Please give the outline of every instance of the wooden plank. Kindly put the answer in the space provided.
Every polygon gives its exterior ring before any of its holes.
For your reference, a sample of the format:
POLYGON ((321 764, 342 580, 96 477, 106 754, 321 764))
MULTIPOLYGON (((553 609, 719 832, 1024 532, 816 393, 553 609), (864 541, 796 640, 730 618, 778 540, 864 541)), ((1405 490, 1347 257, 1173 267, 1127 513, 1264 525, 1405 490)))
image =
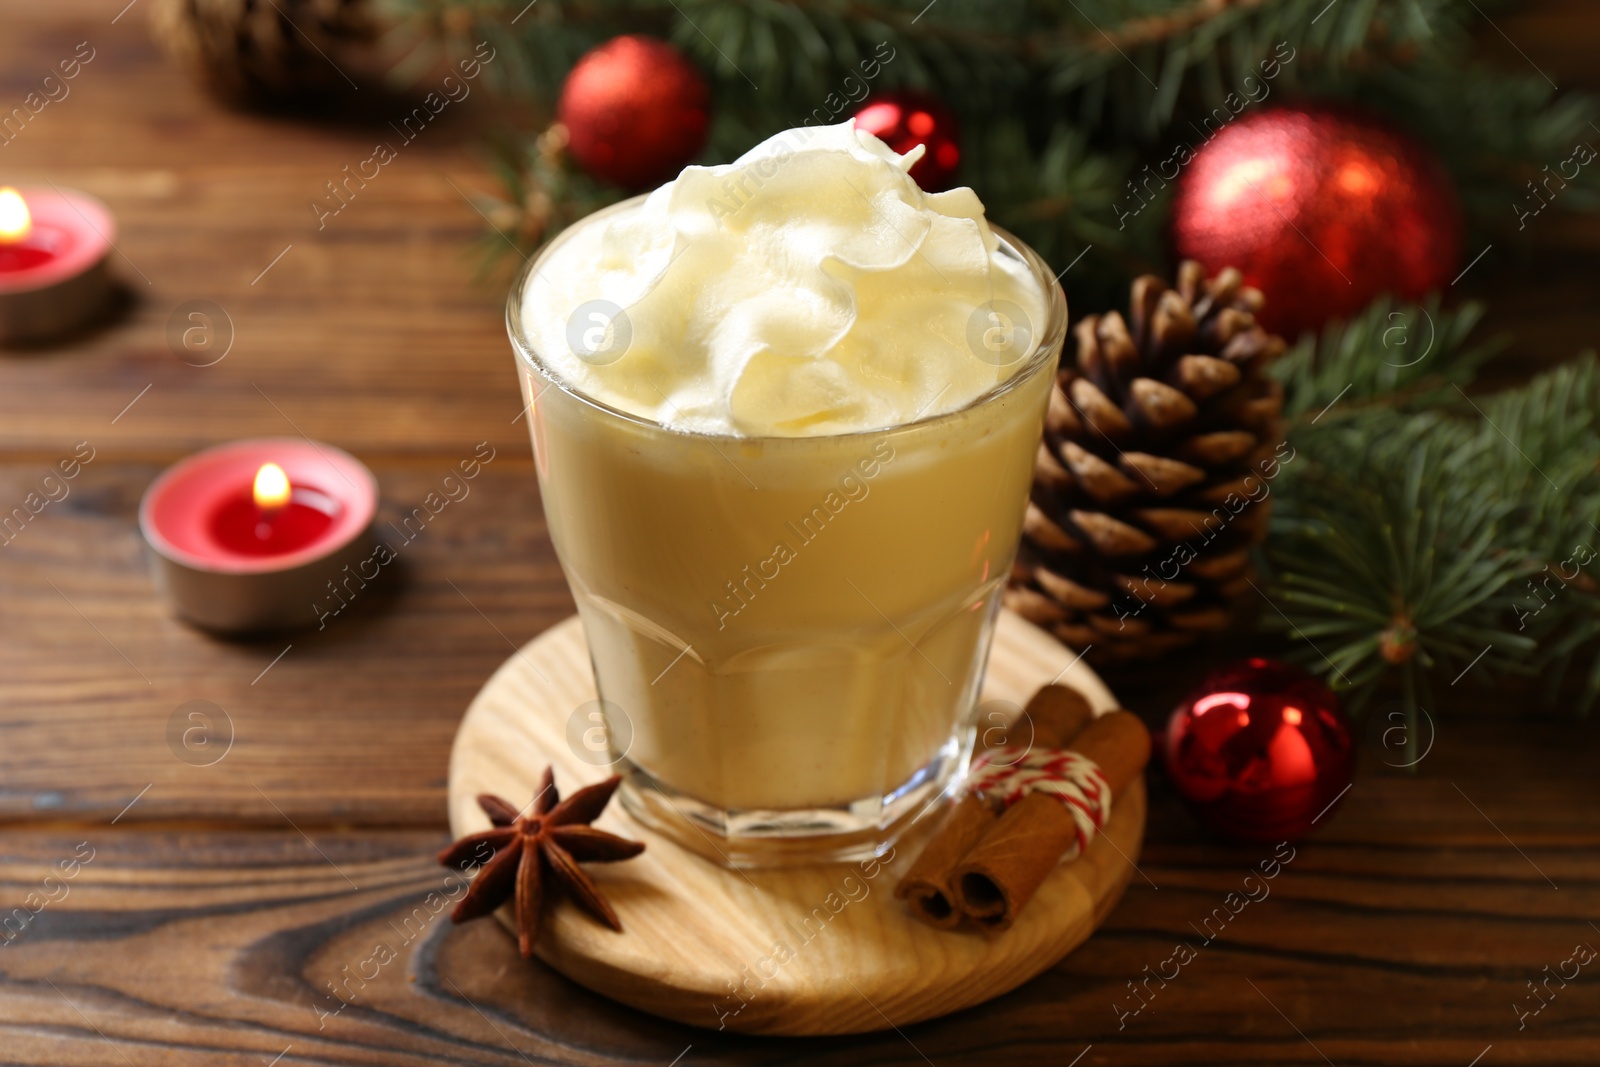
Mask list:
MULTIPOLYGON (((1392 795, 1356 792, 1324 841, 1305 843, 1271 881, 1244 881, 1273 850, 1196 844, 1187 829, 1168 820, 1139 864, 1158 890, 1138 878, 1103 930, 1059 966, 1005 998, 951 1017, 850 1039, 762 1040, 682 1027, 628 1011, 572 985, 538 962, 521 962, 509 935, 492 921, 452 929, 429 894, 455 891, 431 857, 446 835, 423 831, 180 832, 97 826, 13 831, 0 843, 0 903, 19 908, 31 892, 56 896, 0 950, 0 1043, 8 1063, 118 1063, 180 1065, 270 1061, 360 1064, 669 1063, 692 1045, 687 1063, 919 1064, 1069 1063, 1092 1045, 1079 1064, 1335 1063, 1466 1064, 1492 1043, 1494 1063, 1586 1063, 1600 1039, 1600 984, 1573 979, 1519 1032, 1512 1004, 1530 1004, 1527 983, 1568 959, 1576 942, 1600 942, 1588 923, 1600 908, 1599 826, 1592 812, 1561 833, 1518 842, 1526 860, 1465 804, 1389 846, 1359 841, 1379 825, 1389 837, 1406 824, 1391 805, 1429 787, 1406 779, 1392 795), (1129 986, 1161 967, 1181 940, 1197 952, 1164 987, 1153 981, 1137 1016, 1129 986), (1223 923, 1212 917, 1233 891, 1258 896, 1223 923), (72 879, 57 866, 90 851, 72 879), (1562 889, 1549 889, 1530 864, 1555 876, 1562 889)), ((1521 808, 1512 796, 1487 807, 1497 818, 1521 808)))
MULTIPOLYGON (((479 258, 471 246, 488 231, 466 194, 493 188, 480 166, 473 136, 492 113, 481 91, 449 109, 408 143, 387 123, 408 113, 403 102, 374 103, 373 117, 336 126, 232 112, 211 101, 163 62, 137 9, 113 26, 103 11, 86 5, 68 13, 42 7, 12 23, 0 43, 0 68, 16 72, 0 91, 0 111, 6 111, 82 40, 95 50, 63 100, 48 105, 4 145, 4 181, 76 186, 107 200, 120 225, 112 267, 131 292, 133 307, 94 333, 53 349, 0 355, 0 448, 29 448, 93 424, 108 444, 122 450, 190 449, 228 437, 299 431, 358 449, 420 450, 477 433, 486 422, 501 433, 520 403, 502 320, 505 276, 475 281, 479 258), (215 366, 193 367, 169 345, 169 322, 182 305, 200 299, 220 305, 231 324, 233 347, 215 366), (371 157, 379 141, 394 146, 397 156, 370 181, 344 187, 348 205, 321 220, 312 205, 338 205, 325 188, 371 157), (148 385, 151 390, 112 427, 105 425, 148 385)), ((505 268, 521 262, 505 248, 505 268)))
MULTIPOLYGON (((4 819, 108 818, 148 785, 151 790, 130 818, 230 818, 282 826, 283 819, 443 825, 446 760, 455 725, 477 688, 512 649, 573 609, 545 536, 529 449, 496 454, 462 496, 432 516, 412 514, 475 447, 463 440, 454 456, 374 463, 383 498, 375 534, 393 547, 399 559, 323 628, 250 642, 217 640, 169 617, 148 579, 136 517, 139 495, 161 466, 95 459, 69 484, 69 496, 47 507, 0 551, 0 817, 4 819), (183 762, 169 745, 168 722, 188 700, 212 701, 231 721, 236 743, 225 759, 205 769, 183 762)), ((37 486, 52 459, 0 466, 0 496, 8 509, 37 486)))
MULTIPOLYGON (((1590 219, 1597 231, 1580 248, 1508 254, 1505 259, 1483 264, 1489 268, 1475 293, 1486 303, 1487 313, 1476 335, 1482 339, 1508 333, 1514 343, 1485 367, 1477 384, 1484 389, 1513 388, 1533 374, 1547 370, 1595 348, 1600 339, 1600 316, 1594 304, 1596 249, 1600 249, 1600 220, 1590 219)), ((1571 227, 1571 220, 1553 217, 1548 219, 1553 231, 1571 227)))
POLYGON ((1600 69, 1594 64, 1594 47, 1600 36, 1600 12, 1586 0, 1536 0, 1498 9, 1485 9, 1493 26, 1479 29, 1476 45, 1503 67, 1545 76, 1564 90, 1600 90, 1600 69))

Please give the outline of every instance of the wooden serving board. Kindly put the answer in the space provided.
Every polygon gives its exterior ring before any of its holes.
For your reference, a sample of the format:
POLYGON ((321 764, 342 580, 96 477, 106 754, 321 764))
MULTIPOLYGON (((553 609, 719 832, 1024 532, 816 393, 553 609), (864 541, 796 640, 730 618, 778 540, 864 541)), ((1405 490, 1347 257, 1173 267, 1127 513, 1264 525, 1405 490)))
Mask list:
MULTIPOLYGON (((1146 818, 1142 777, 1119 798, 1105 832, 1080 859, 1055 870, 1009 932, 991 938, 974 931, 937 931, 912 919, 892 888, 925 841, 926 825, 905 836, 885 862, 735 872, 715 865, 636 824, 614 802, 595 825, 648 842, 645 854, 625 863, 587 866, 619 915, 624 933, 603 928, 564 900, 547 912, 536 951, 541 959, 576 982, 641 1010, 697 1026, 762 1034, 811 1035, 863 1032, 900 1026, 965 1008, 1007 992, 1045 970, 1088 938, 1118 900, 1133 873, 1146 818)), ((525 804, 544 766, 552 763, 563 794, 610 773, 575 757, 565 738, 572 709, 596 697, 585 638, 575 616, 552 628, 507 660, 475 698, 458 730, 449 767, 450 825, 457 836, 489 827, 474 798, 485 791, 525 804)), ((1115 707, 1115 700, 1094 672, 1050 636, 1010 613, 1001 613, 982 698, 1024 703, 1035 690, 1057 677, 1082 691, 1098 711, 1115 707)), ((510 926, 509 907, 499 917, 510 926)))

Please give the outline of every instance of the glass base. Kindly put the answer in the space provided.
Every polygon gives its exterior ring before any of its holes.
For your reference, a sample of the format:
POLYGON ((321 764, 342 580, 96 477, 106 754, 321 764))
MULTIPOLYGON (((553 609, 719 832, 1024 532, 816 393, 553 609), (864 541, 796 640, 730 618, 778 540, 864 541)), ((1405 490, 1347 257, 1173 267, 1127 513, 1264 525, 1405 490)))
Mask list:
POLYGON ((631 817, 685 848, 731 870, 864 861, 883 855, 916 821, 935 810, 942 798, 963 783, 973 747, 974 731, 970 729, 951 739, 937 755, 892 792, 840 805, 815 808, 768 810, 725 810, 670 787, 625 757, 614 766, 624 778, 618 796, 631 817))

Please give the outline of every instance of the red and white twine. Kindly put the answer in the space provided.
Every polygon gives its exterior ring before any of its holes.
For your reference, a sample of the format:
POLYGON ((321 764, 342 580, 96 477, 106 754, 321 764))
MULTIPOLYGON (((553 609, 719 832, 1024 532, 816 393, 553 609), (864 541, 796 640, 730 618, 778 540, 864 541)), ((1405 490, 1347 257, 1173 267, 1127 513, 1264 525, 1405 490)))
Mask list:
POLYGON ((1063 858, 1070 861, 1086 849, 1111 816, 1112 792, 1097 763, 1074 751, 1063 749, 1030 749, 1008 746, 989 751, 975 761, 969 787, 974 794, 998 798, 1007 809, 1028 794, 1038 792, 1048 795, 1066 807, 1075 822, 1077 845, 1063 858))

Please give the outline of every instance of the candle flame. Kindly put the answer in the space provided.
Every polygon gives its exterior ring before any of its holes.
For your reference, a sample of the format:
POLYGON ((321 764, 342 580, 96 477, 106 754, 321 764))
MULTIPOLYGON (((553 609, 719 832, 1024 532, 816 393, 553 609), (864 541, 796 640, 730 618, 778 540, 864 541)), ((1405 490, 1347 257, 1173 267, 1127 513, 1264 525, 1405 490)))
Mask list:
POLYGON ((20 241, 27 237, 32 227, 31 215, 25 200, 14 187, 0 187, 0 241, 9 243, 20 241))
POLYGON ((261 466, 255 477, 253 485, 253 498, 257 506, 263 510, 271 510, 281 507, 289 501, 291 490, 290 484, 284 471, 279 465, 269 462, 261 466))

